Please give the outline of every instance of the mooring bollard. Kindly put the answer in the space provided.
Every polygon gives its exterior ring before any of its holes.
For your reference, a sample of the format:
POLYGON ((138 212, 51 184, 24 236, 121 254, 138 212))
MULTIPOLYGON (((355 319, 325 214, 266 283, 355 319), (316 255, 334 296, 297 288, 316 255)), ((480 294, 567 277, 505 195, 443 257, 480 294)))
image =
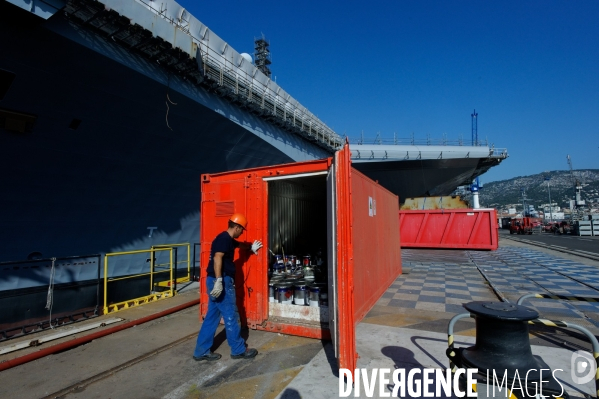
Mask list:
MULTIPOLYGON (((502 384, 503 389, 511 389, 510 395, 519 398, 525 398, 534 397, 542 392, 543 396, 553 396, 568 398, 567 394, 560 383, 553 376, 551 369, 543 362, 536 359, 532 354, 529 337, 529 321, 537 319, 539 315, 536 311, 521 305, 502 302, 491 302, 475 301, 463 305, 475 319, 476 325, 476 345, 466 348, 454 348, 451 342, 447 352, 450 362, 459 368, 478 368, 477 380, 479 384, 477 391, 481 392, 481 385, 488 384, 489 388, 493 385, 502 384)), ((498 395, 505 398, 505 390, 498 395)))

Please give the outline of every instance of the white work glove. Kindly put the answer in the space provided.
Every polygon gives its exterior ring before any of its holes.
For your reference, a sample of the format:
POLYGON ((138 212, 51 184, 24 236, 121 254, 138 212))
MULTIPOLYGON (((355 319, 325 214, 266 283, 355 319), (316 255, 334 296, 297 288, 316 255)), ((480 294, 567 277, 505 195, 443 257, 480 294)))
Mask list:
POLYGON ((211 296, 216 299, 217 298, 220 296, 223 290, 222 278, 217 278, 215 282, 214 286, 211 292, 210 291, 210 296, 211 296))
POLYGON ((256 240, 255 240, 251 247, 251 250, 256 254, 257 254, 259 249, 262 248, 263 244, 260 241, 256 240))

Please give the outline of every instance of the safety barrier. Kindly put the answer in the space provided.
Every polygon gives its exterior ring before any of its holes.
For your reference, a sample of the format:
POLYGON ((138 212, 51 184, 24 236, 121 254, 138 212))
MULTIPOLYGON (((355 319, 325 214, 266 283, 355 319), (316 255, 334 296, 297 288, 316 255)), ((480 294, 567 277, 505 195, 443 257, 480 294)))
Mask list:
POLYGON ((172 297, 176 293, 174 284, 170 284, 166 291, 157 292, 154 280, 156 276, 161 276, 165 273, 169 273, 168 280, 173 281, 176 270, 176 263, 174 258, 175 250, 172 245, 168 247, 158 248, 153 247, 148 250, 141 250, 110 253, 106 253, 104 259, 104 301, 103 314, 113 313, 121 310, 172 297), (144 254, 150 254, 150 271, 146 273, 141 273, 119 277, 108 278, 108 261, 110 257, 127 255, 144 254), (144 278, 149 278, 149 295, 109 304, 108 299, 109 295, 108 284, 125 280, 144 278), (169 267, 155 272, 156 252, 169 252, 169 267))
MULTIPOLYGON (((167 287, 174 285, 175 291, 178 284, 192 281, 191 258, 191 247, 190 243, 180 243, 178 244, 169 244, 153 245, 151 249, 173 248, 175 251, 175 259, 174 261, 177 272, 172 280, 169 280, 156 283, 159 287, 167 287), (178 248, 180 247, 187 248, 187 256, 186 260, 179 260, 178 248), (187 270, 185 275, 180 277, 178 272, 187 270), (177 267, 181 264, 185 265, 187 269, 180 269, 177 267)), ((168 267, 169 263, 160 263, 153 266, 160 270, 164 270, 168 267)))
POLYGON ((595 219, 594 218, 591 222, 592 228, 593 236, 599 236, 599 220, 595 219))
MULTIPOLYGON (((201 244, 199 243, 194 243, 193 252, 193 257, 192 276, 192 280, 195 281, 200 281, 200 264, 199 255, 201 252, 201 244), (198 267, 197 268, 196 270, 196 263, 198 267)), ((200 289, 201 291, 201 286, 200 289)))

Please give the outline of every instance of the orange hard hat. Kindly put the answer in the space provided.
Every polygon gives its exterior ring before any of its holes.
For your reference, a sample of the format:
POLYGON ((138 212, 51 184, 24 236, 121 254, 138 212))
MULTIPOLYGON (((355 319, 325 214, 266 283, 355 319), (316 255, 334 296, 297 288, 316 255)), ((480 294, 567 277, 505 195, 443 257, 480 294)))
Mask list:
POLYGON ((247 225, 247 220, 245 216, 243 214, 239 213, 236 213, 231 216, 230 221, 231 221, 239 225, 244 229, 246 229, 247 225))

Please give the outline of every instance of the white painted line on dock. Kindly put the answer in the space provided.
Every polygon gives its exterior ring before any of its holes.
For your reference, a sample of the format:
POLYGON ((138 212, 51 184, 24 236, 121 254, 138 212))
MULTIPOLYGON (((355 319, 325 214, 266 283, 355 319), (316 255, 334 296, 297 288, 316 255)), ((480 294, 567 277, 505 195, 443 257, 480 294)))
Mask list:
POLYGON ((125 320, 121 318, 111 318, 106 320, 74 327, 67 327, 67 329, 53 334, 40 337, 40 338, 29 341, 25 341, 0 348, 0 355, 29 347, 37 346, 43 343, 79 333, 125 320))
POLYGON ((599 256, 599 253, 595 252, 591 252, 582 250, 575 250, 575 252, 581 252, 587 254, 596 255, 594 256, 599 256))
POLYGON ((550 245, 550 247, 553 247, 563 249, 569 249, 566 247, 554 245, 550 245))

